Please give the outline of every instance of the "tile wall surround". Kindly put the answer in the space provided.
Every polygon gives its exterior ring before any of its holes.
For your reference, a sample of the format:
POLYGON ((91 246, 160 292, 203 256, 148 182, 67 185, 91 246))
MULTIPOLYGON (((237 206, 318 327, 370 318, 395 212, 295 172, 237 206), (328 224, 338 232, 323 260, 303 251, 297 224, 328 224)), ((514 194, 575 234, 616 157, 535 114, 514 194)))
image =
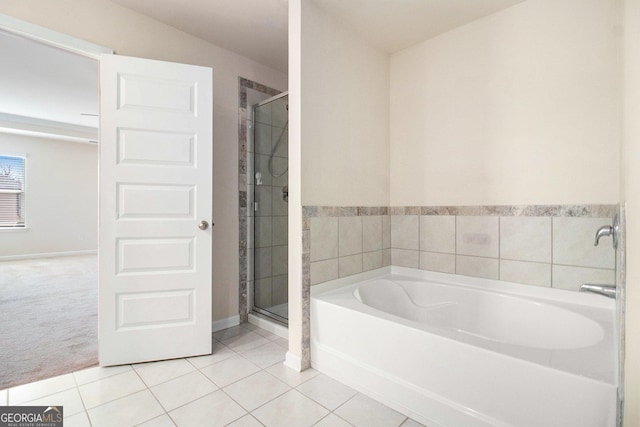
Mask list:
POLYGON ((593 245, 595 231, 602 225, 611 224, 613 215, 620 209, 617 205, 529 205, 520 206, 377 207, 373 208, 353 207, 303 207, 303 278, 310 286, 330 280, 389 265, 400 266, 570 290, 577 290, 582 283, 615 283, 615 257, 610 238, 604 238, 598 248, 593 245))
POLYGON ((309 283, 311 285, 391 265, 391 228, 387 207, 344 207, 340 208, 322 207, 303 207, 303 267, 308 265, 309 283))

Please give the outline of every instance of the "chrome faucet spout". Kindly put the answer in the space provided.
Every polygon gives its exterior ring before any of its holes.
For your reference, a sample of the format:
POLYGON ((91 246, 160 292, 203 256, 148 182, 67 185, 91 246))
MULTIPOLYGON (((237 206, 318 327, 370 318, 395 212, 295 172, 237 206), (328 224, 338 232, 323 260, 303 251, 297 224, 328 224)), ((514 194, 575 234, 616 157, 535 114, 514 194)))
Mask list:
POLYGON ((594 293, 615 299, 616 297, 616 285, 602 284, 584 284, 580 286, 579 292, 589 292, 594 293))
POLYGON ((600 238, 604 236, 610 236, 614 234, 614 226, 610 226, 606 225, 608 226, 603 226, 598 229, 596 233, 595 238, 594 246, 598 246, 600 238))

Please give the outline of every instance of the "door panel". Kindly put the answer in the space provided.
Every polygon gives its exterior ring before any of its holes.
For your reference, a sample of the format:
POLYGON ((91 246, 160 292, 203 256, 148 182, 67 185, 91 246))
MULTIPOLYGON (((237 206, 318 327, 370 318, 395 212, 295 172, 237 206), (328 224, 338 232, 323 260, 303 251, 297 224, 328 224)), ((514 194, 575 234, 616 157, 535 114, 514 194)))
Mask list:
POLYGON ((211 228, 198 229, 199 221, 211 222, 212 210, 212 70, 208 68, 105 54, 101 60, 100 225, 100 292, 99 313, 101 365, 123 364, 207 354, 211 353, 211 228))

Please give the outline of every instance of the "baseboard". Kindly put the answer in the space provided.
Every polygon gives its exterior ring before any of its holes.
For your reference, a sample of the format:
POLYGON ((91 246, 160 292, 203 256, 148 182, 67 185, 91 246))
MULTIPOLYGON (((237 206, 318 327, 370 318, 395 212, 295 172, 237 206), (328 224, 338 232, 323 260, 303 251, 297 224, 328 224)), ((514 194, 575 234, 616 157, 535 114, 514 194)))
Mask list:
POLYGON ((236 315, 230 317, 218 320, 212 322, 212 332, 215 332, 232 327, 240 324, 240 315, 236 315))
POLYGON ((298 372, 302 372, 302 359, 298 356, 288 351, 285 356, 285 358, 284 365, 298 372))
POLYGON ((52 252, 44 253, 30 254, 16 255, 4 256, 0 256, 0 261, 6 261, 21 260, 34 259, 45 258, 64 257, 84 255, 97 255, 98 250, 82 250, 80 251, 52 252))

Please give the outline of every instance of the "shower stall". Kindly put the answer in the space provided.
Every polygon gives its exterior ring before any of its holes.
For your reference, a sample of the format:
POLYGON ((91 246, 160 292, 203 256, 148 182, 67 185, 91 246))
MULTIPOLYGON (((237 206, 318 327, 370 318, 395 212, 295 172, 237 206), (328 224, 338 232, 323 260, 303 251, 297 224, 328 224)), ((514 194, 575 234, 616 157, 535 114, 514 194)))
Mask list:
POLYGON ((288 94, 285 92, 255 104, 252 109, 252 130, 253 142, 250 146, 249 158, 253 195, 253 206, 249 206, 249 214, 253 216, 253 229, 248 231, 253 233, 253 247, 248 250, 253 252, 253 275, 249 277, 249 302, 251 311, 286 325, 288 317, 288 148, 288 94))

